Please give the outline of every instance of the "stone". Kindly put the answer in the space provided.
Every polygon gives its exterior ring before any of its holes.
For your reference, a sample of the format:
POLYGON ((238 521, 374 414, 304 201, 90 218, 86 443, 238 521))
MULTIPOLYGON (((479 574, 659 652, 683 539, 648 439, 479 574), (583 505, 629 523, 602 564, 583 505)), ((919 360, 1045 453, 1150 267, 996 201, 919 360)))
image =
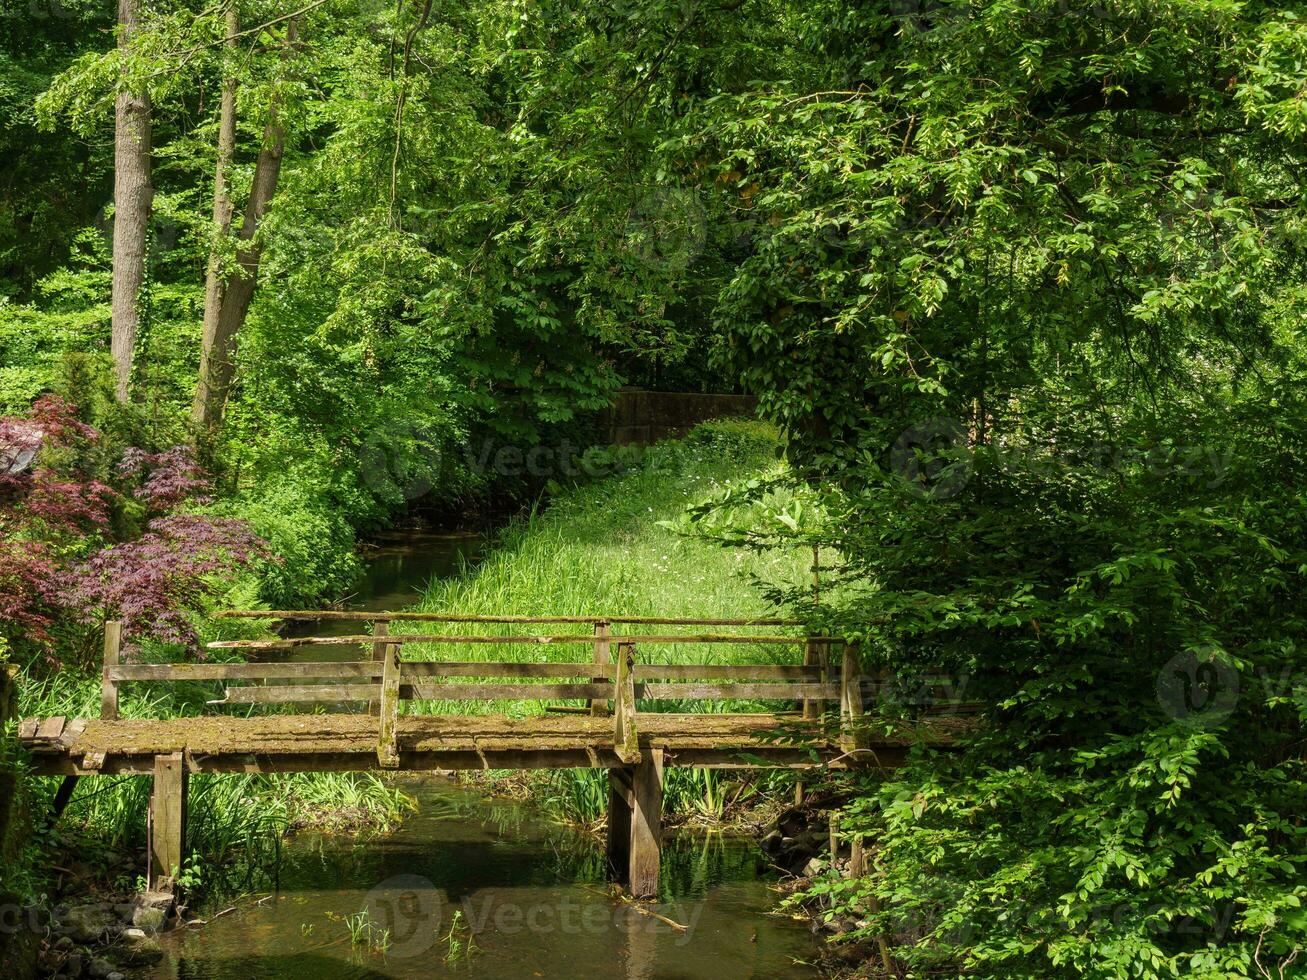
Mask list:
POLYGON ((135 903, 128 902, 126 903, 116 903, 114 906, 114 912, 125 921, 130 922, 132 916, 137 907, 135 903))
POLYGON ((813 877, 820 874, 826 870, 828 866, 827 862, 818 857, 814 857, 809 859, 803 870, 804 875, 808 877, 813 877))
POLYGON ((125 975, 119 972, 110 972, 105 978, 105 980, 126 980, 125 975))
POLYGON ((65 935, 57 939, 53 946, 55 950, 70 950, 74 948, 75 944, 73 940, 70 936, 65 935))
POLYGON ((82 952, 77 952, 69 955, 66 960, 64 966, 64 972, 71 978, 77 979, 81 977, 86 967, 86 958, 82 952))
POLYGON ((134 910, 131 921, 133 926, 148 935, 156 934, 165 928, 167 921, 167 913, 159 908, 147 907, 139 907, 134 910))
POLYGON ((157 941, 138 928, 133 927, 124 930, 121 935, 119 944, 114 951, 114 957, 119 967, 138 967, 151 965, 158 962, 163 956, 162 949, 157 941))
POLYGON ((98 980, 104 980, 115 973, 113 964, 101 957, 94 957, 90 962, 88 970, 89 976, 98 980))
POLYGON ((74 942, 83 944, 97 942, 107 933, 118 925, 117 919, 110 906, 100 903, 68 908, 63 926, 67 934, 74 942))

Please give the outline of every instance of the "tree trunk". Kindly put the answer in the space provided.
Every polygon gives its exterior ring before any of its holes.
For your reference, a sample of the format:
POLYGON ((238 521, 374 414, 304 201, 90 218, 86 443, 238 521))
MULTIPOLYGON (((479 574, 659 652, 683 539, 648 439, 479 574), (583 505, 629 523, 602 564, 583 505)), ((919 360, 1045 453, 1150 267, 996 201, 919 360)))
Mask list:
POLYGON ((236 135, 236 85, 234 57, 239 26, 235 0, 228 0, 226 15, 226 53, 229 59, 222 89, 213 198, 214 241, 211 247, 207 269, 202 344, 198 381, 193 404, 192 418, 197 428, 202 431, 211 427, 216 403, 213 382, 215 363, 230 361, 230 345, 219 345, 218 321, 227 285, 220 268, 224 244, 231 231, 233 208, 229 183, 229 173, 234 154, 236 135))
MULTIPOLYGON (((204 381, 206 389, 202 426, 211 433, 221 426, 235 366, 236 340, 247 316, 255 289, 261 255, 261 244, 256 241, 256 235, 277 189, 284 150, 284 131, 274 95, 260 153, 257 159, 253 183, 238 236, 237 267, 230 281, 226 283, 216 317, 207 376, 204 381)), ((289 58, 293 53, 297 38, 298 17, 288 22, 283 58, 289 58)))
MULTIPOLYGON (((151 105, 148 93, 123 90, 117 94, 115 120, 115 171, 112 294, 111 300, 112 352, 116 374, 116 394, 120 403, 128 401, 135 344, 140 322, 140 296, 145 278, 146 243, 151 215, 153 191, 151 184, 151 105)), ((119 0, 119 49, 126 50, 139 27, 137 0, 119 0)))

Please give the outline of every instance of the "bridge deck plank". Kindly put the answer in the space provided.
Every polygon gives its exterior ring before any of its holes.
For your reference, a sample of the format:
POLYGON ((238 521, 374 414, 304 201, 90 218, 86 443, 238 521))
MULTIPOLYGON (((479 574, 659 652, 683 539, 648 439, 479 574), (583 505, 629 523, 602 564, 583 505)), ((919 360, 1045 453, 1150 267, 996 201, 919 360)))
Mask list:
MULTIPOLYGON (((38 722, 35 735, 24 740, 38 772, 75 772, 84 757, 103 758, 101 772, 150 771, 153 757, 182 751, 196 771, 277 771, 373 768, 377 742, 377 719, 366 715, 329 714, 325 715, 278 715, 242 718, 215 716, 162 719, 87 720, 82 731, 63 731, 58 738, 42 739, 38 722)), ((396 744, 403 768, 495 768, 512 763, 527 767, 620 764, 613 751, 612 719, 580 715, 514 718, 492 715, 401 715, 397 720, 396 744)), ((813 765, 840 755, 836 732, 824 732, 819 724, 765 714, 746 715, 645 713, 640 715, 639 746, 664 749, 673 765, 745 765, 743 754, 785 765, 813 765), (782 725, 791 735, 778 743, 775 733, 782 725)), ((922 734, 920 728, 871 740, 872 750, 898 751, 922 734)), ((948 742, 955 727, 949 718, 930 720, 932 742, 948 742)))

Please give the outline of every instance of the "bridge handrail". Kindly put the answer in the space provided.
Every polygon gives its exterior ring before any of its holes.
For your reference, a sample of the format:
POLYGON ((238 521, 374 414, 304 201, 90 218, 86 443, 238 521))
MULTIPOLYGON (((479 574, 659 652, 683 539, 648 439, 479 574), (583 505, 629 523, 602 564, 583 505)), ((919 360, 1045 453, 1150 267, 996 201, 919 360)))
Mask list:
POLYGON ((307 610, 222 610, 213 615, 218 618, 270 619, 287 620, 323 620, 373 622, 423 621, 457 623, 524 623, 598 625, 602 624, 708 626, 804 626, 806 621, 795 619, 767 617, 743 618, 676 618, 641 616, 569 616, 481 615, 450 613, 414 612, 307 610))

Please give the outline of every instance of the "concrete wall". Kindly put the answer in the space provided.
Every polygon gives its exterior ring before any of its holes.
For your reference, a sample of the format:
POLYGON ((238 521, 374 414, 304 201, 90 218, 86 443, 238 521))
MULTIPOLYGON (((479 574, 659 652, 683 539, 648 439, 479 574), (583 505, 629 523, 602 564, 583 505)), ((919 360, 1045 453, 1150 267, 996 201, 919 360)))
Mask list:
POLYGON ((748 395, 662 392, 625 388, 619 391, 612 406, 600 414, 600 426, 608 441, 615 445, 648 444, 663 439, 683 435, 700 422, 718 418, 754 417, 758 399, 748 395))

